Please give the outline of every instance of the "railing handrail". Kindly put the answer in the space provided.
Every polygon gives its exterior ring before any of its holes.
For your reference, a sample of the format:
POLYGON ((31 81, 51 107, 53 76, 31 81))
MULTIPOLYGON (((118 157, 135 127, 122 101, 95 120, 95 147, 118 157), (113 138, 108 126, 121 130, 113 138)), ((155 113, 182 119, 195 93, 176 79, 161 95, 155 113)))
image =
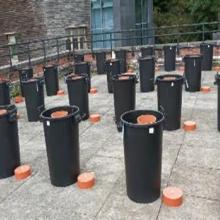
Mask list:
POLYGON ((100 30, 100 33, 94 33, 94 30, 87 34, 69 35, 71 34, 49 38, 35 39, 23 42, 19 42, 14 44, 8 44, 0 45, 0 49, 3 49, 0 52, 0 58, 5 58, 9 59, 9 63, 12 68, 15 64, 11 61, 15 59, 14 56, 25 57, 27 57, 30 66, 33 60, 40 54, 44 57, 44 62, 46 62, 50 54, 56 50, 57 60, 59 60, 61 53, 65 50, 69 51, 69 53, 74 53, 75 49, 75 43, 79 44, 82 41, 73 42, 73 38, 82 38, 83 45, 85 43, 90 46, 92 53, 94 50, 93 45, 96 43, 102 43, 102 48, 109 47, 112 51, 118 41, 125 42, 125 41, 130 42, 130 46, 136 46, 141 45, 149 39, 159 39, 172 39, 170 41, 169 43, 174 42, 178 45, 182 39, 187 39, 185 38, 180 38, 183 36, 188 36, 192 39, 201 39, 202 43, 206 39, 210 39, 210 34, 220 32, 220 21, 215 21, 213 22, 208 22, 189 24, 173 25, 169 26, 153 27, 149 28, 143 26, 148 23, 142 23, 142 27, 133 29, 117 31, 106 31, 100 30), (70 45, 70 49, 66 49, 68 45, 70 45), (70 42, 65 41, 71 38, 70 42), (196 38, 190 37, 195 35, 196 38), (96 37, 100 35, 100 39, 96 37), (209 38, 206 37, 208 33, 209 38))
MULTIPOLYGON (((199 23, 187 24, 175 25, 165 26, 146 28, 136 28, 124 30, 116 31, 108 31, 97 33, 93 33, 92 29, 91 32, 91 33, 84 35, 86 34, 73 35, 67 34, 69 35, 62 35, 54 37, 48 38, 42 38, 25 41, 22 41, 13 45, 19 46, 20 45, 24 45, 34 43, 38 43, 44 41, 49 41, 62 39, 66 39, 72 37, 83 37, 85 36, 90 37, 96 35, 105 35, 126 33, 142 31, 153 31, 167 29, 179 28, 192 27, 199 26, 203 27, 205 25, 213 25, 220 24, 220 22, 219 21, 216 21, 212 22, 207 22, 199 23)), ((8 46, 10 44, 0 44, 0 48, 3 48, 8 46)))

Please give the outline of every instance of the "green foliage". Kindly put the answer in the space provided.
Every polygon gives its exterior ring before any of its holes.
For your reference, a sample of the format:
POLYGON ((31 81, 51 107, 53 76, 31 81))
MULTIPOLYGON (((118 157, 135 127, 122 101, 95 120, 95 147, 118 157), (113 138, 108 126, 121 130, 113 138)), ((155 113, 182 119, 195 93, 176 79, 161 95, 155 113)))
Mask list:
POLYGON ((216 21, 218 18, 218 13, 220 9, 220 1, 218 0, 188 0, 188 7, 190 10, 191 15, 193 19, 196 23, 201 22, 207 22, 216 21))
POLYGON ((14 82, 16 83, 12 83, 10 87, 10 96, 13 97, 19 96, 21 94, 20 90, 20 86, 18 82, 14 82))
MULTIPOLYGON (((163 0, 154 0, 154 22, 156 27, 188 24, 197 23, 217 21, 220 16, 220 0, 169 0, 171 1, 163 0)), ((178 37, 179 37, 178 41, 182 41, 199 40, 202 36, 197 34, 193 35, 185 35, 181 37, 177 36, 172 36, 159 37, 156 39, 157 43, 176 42, 178 37)), ((156 32, 157 35, 175 33, 181 32, 184 33, 194 31, 196 30, 195 27, 185 27, 183 28, 165 29, 157 31, 156 32)), ((200 32, 202 27, 198 27, 197 30, 200 32)), ((213 29, 213 25, 212 27, 207 27, 207 29, 213 29)))

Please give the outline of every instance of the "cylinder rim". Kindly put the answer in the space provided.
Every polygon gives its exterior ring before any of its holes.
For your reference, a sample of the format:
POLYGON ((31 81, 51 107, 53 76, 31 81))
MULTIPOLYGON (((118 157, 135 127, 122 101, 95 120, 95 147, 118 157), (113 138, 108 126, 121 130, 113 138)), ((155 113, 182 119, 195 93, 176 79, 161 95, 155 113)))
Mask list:
POLYGON ((77 106, 71 105, 73 106, 59 106, 47 109, 43 111, 40 115, 40 119, 44 121, 57 121, 67 119, 77 114, 78 112, 79 114, 79 108, 77 106), (68 111, 68 115, 64 117, 60 118, 52 118, 51 115, 54 111, 55 112, 58 111, 68 111), (69 112, 68 110, 74 110, 73 112, 69 112), (48 116, 45 116, 46 113, 49 113, 48 116))
POLYGON ((181 75, 177 74, 163 74, 165 75, 161 75, 156 78, 156 82, 169 82, 167 83, 171 82, 182 81, 184 80, 184 77, 181 75), (171 77, 175 77, 175 79, 171 80, 164 80, 165 77, 168 77, 166 78, 171 77))
POLYGON ((130 110, 132 111, 128 111, 122 114, 120 118, 123 123, 124 124, 130 127, 143 128, 148 128, 162 123, 165 119, 164 115, 163 113, 159 111, 149 110, 130 110), (135 123, 129 122, 125 120, 124 121, 124 117, 128 114, 133 113, 135 112, 139 112, 140 114, 141 115, 146 114, 150 114, 154 115, 154 116, 159 114, 161 117, 161 119, 160 119, 155 122, 151 124, 143 124, 143 125, 135 123))

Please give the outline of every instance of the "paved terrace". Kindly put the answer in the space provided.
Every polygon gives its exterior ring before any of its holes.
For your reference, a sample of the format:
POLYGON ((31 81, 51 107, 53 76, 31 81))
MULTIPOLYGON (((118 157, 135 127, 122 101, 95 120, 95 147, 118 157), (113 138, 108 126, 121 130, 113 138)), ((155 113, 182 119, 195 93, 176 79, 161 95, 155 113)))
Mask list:
MULTIPOLYGON (((34 219, 89 220, 98 219, 102 220, 109 219, 117 220, 122 219, 126 220, 165 219, 175 219, 179 220, 200 219, 216 220, 220 218, 220 135, 217 131, 216 113, 217 109, 217 98, 216 89, 213 84, 215 72, 203 72, 203 85, 208 85, 212 87, 212 91, 208 94, 200 93, 183 93, 183 103, 182 120, 196 120, 198 127, 197 131, 186 133, 181 129, 173 132, 164 131, 163 146, 162 190, 166 185, 174 185, 182 188, 184 192, 184 204, 178 208, 170 208, 162 205, 160 199, 151 204, 137 204, 128 199, 126 194, 122 134, 117 132, 113 119, 114 112, 112 95, 107 93, 106 75, 93 76, 92 85, 98 89, 98 94, 89 96, 91 113, 100 113, 102 117, 101 122, 93 125, 88 121, 80 123, 80 149, 81 171, 91 170, 95 172, 97 180, 95 187, 89 190, 81 190, 75 185, 64 188, 53 187, 50 183, 43 129, 41 122, 33 123, 28 123, 24 103, 16 105, 22 117, 19 121, 19 128, 21 159, 23 164, 31 164, 33 171, 33 175, 25 181, 16 181, 14 177, 0 180, 0 219, 34 219)), ((140 93, 137 84, 137 109, 157 109, 157 104, 156 92, 146 93, 140 93)), ((68 104, 68 98, 66 94, 64 97, 46 97, 46 108, 68 104)), ((66 90, 66 86, 62 84, 62 88, 66 90)))

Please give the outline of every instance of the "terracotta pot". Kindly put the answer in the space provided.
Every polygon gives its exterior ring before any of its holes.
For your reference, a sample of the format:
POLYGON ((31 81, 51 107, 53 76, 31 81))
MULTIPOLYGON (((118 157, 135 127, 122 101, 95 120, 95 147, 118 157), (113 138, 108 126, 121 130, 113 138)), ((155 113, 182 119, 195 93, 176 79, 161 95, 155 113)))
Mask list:
POLYGON ((54 112, 51 114, 51 118, 55 118, 53 119, 58 118, 62 118, 67 116, 68 114, 68 112, 66 111, 57 111, 55 112, 54 112))
POLYGON ((89 118, 91 123, 96 123, 100 121, 101 120, 101 116, 98 114, 92 114, 92 116, 91 114, 89 118))
POLYGON ((74 75, 70 78, 74 80, 80 79, 83 77, 78 75, 74 75))
POLYGON ((208 86, 202 86, 201 88, 201 92, 207 93, 211 91, 211 88, 208 86))
POLYGON ((176 187, 172 187, 170 186, 168 187, 163 190, 162 199, 163 203, 168 206, 171 207, 177 207, 181 205, 182 205, 183 201, 183 193, 182 189, 176 187))
POLYGON ((16 96, 14 99, 15 103, 20 103, 24 101, 22 100, 24 100, 22 96, 16 96))
POLYGON ((23 180, 29 177, 30 176, 31 176, 32 171, 30 166, 28 165, 23 165, 18 167, 17 167, 14 172, 16 180, 23 180))
POLYGON ((5 109, 1 109, 0 112, 0 116, 7 114, 7 110, 5 109))
POLYGON ((58 92, 57 90, 57 95, 60 96, 66 95, 65 94, 64 90, 59 90, 58 92))
POLYGON ((213 69, 214 71, 219 72, 220 72, 220 66, 215 66, 213 69))
POLYGON ((160 71, 160 67, 158 66, 156 66, 155 69, 155 71, 160 71))
POLYGON ((124 73, 124 75, 128 75, 135 76, 137 74, 134 72, 126 72, 128 73, 124 73))
POLYGON ((166 81, 172 81, 176 80, 176 78, 171 76, 167 77, 164 77, 163 80, 166 81))
POLYGON ((97 93, 97 89, 95 88, 91 88, 90 90, 90 94, 96 94, 97 93))
POLYGON ((186 132, 192 131, 196 130, 197 126, 196 127, 196 122, 192 121, 186 121, 185 120, 184 125, 183 127, 186 132))
POLYGON ((122 80, 128 80, 129 78, 129 76, 121 76, 117 79, 122 80))
POLYGON ((142 115, 137 118, 137 123, 141 125, 147 125, 155 123, 157 119, 156 118, 154 115, 142 115))
POLYGON ((128 68, 127 72, 129 73, 133 73, 135 71, 131 68, 128 68))
POLYGON ((182 72, 185 71, 185 67, 183 66, 179 66, 178 71, 182 72))
POLYGON ((94 172, 87 172, 80 174, 77 179, 77 184, 80 189, 87 189, 92 188, 95 184, 95 176, 94 172))

